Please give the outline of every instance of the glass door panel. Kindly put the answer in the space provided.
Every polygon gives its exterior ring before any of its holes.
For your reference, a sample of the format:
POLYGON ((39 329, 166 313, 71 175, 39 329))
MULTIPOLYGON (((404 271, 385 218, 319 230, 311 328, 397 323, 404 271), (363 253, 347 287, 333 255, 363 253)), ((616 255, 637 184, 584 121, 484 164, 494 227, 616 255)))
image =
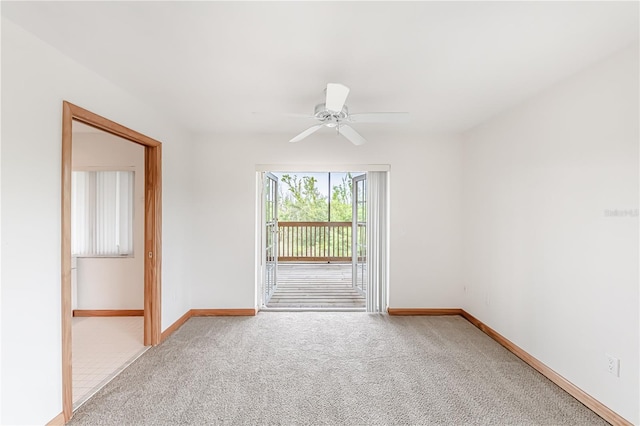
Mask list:
POLYGON ((277 177, 270 173, 265 173, 264 186, 264 263, 263 294, 263 306, 268 303, 276 287, 277 283, 278 247, 278 218, 277 214, 278 196, 278 181, 277 177))
POLYGON ((361 292, 366 293, 367 284, 366 257, 367 241, 366 243, 367 227, 366 184, 366 174, 352 178, 353 198, 352 248, 353 286, 361 292))

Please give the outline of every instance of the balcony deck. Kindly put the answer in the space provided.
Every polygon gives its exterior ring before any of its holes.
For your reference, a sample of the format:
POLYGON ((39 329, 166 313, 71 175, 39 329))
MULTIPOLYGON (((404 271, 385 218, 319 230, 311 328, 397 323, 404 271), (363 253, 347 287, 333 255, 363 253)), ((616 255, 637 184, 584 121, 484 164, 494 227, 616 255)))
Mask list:
POLYGON ((333 309, 337 308, 346 309, 364 309, 366 305, 365 298, 359 291, 352 287, 352 265, 336 263, 282 263, 278 264, 277 280, 278 284, 266 308, 284 308, 307 309, 312 308, 333 309))

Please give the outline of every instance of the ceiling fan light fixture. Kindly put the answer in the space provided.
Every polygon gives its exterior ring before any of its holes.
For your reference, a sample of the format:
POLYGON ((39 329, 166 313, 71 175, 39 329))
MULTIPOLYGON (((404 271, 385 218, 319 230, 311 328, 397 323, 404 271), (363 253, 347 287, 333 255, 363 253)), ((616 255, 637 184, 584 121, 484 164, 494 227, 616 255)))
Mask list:
POLYGON ((316 105, 314 111, 314 116, 318 119, 322 121, 333 120, 339 121, 347 119, 349 115, 348 107, 344 104, 341 111, 336 113, 327 109, 325 104, 321 103, 316 105))

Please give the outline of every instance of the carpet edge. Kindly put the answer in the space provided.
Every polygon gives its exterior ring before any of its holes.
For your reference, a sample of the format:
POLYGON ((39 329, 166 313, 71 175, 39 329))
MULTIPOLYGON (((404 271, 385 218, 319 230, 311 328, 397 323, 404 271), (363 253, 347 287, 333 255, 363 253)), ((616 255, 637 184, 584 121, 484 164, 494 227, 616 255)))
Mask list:
POLYGON ((212 316, 255 316, 258 311, 254 308, 248 308, 244 309, 190 309, 166 329, 161 334, 160 342, 164 342, 168 337, 176 331, 188 320, 193 317, 212 316))

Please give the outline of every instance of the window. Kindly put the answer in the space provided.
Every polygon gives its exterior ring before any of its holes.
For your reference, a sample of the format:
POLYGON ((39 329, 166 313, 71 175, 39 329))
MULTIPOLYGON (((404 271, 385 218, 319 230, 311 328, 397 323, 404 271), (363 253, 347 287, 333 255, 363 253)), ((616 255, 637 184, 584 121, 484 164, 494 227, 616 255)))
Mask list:
POLYGON ((73 171, 72 176, 72 255, 84 257, 113 256, 133 256, 134 179, 134 171, 73 171))
MULTIPOLYGON (((279 180, 278 217, 281 221, 348 222, 352 222, 352 172, 331 172, 317 173, 308 172, 304 173, 273 173, 279 180)), ((357 176, 362 173, 354 172, 357 176)))

